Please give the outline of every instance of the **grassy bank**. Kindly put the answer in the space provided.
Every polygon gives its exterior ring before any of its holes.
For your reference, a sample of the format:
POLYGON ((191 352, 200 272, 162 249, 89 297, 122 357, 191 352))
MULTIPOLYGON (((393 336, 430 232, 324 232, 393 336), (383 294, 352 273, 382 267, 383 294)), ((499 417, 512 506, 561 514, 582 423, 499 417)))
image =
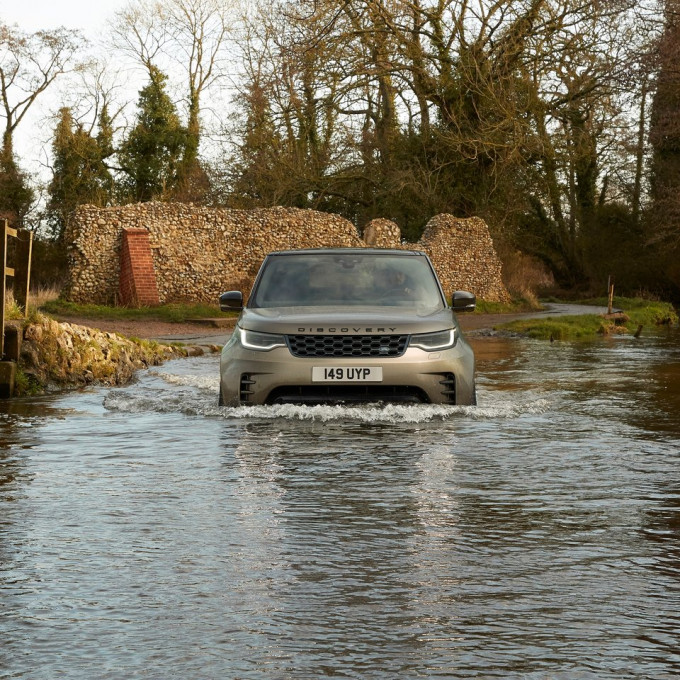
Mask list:
POLYGON ((81 317, 91 319, 131 320, 149 320, 173 323, 183 323, 194 319, 228 317, 236 316, 237 312, 221 312, 218 306, 201 303, 174 303, 153 307, 130 308, 68 302, 61 299, 46 301, 40 308, 45 313, 58 317, 81 317))
MULTIPOLYGON (((152 307, 130 308, 68 302, 61 299, 51 299, 41 303, 39 307, 42 312, 59 317, 81 317, 91 319, 124 320, 151 320, 180 323, 199 318, 226 318, 238 316, 238 312, 223 312, 215 305, 196 303, 175 303, 152 307)), ((518 313, 535 311, 541 307, 523 299, 517 299, 509 303, 491 302, 478 299, 474 313, 481 314, 518 313)))
POLYGON ((477 300, 474 312, 474 314, 493 314, 516 313, 539 311, 542 305, 523 298, 518 298, 508 302, 497 302, 493 301, 477 300))
POLYGON ((70 389, 92 384, 121 385, 128 383, 137 370, 161 363, 168 359, 187 356, 188 350, 175 345, 167 345, 152 341, 124 337, 116 333, 103 332, 95 329, 68 323, 61 323, 36 311, 27 319, 20 320, 23 339, 20 358, 17 364, 15 395, 20 396, 42 393, 46 391, 70 389))
MULTIPOLYGON (((610 320, 598 314, 591 314, 572 316, 559 316, 542 319, 531 319, 519 320, 504 324, 498 328, 532 338, 546 340, 582 340, 617 334, 633 334, 639 331, 660 326, 673 326, 678 324, 678 314, 670 303, 652 301, 636 298, 614 298, 613 308, 622 309, 625 315, 625 320, 610 320)), ((607 300, 602 298, 583 301, 579 303, 607 307, 607 300)))
MULTIPOLYGON (((678 324, 678 316, 677 312, 671 303, 657 301, 653 301, 641 298, 613 297, 613 308, 618 309, 622 309, 631 319, 631 324, 642 324, 643 326, 666 325, 674 325, 678 324)), ((605 307, 609 304, 606 297, 583 300, 581 304, 585 304, 605 307)))
POLYGON ((164 344, 89 328, 90 322, 103 321, 157 321, 173 323, 183 323, 193 319, 235 316, 234 312, 222 313, 216 305, 198 304, 174 304, 136 309, 72 303, 58 299, 55 294, 31 295, 28 318, 10 296, 6 309, 6 319, 20 327, 23 339, 15 380, 15 396, 43 393, 50 390, 72 389, 90 384, 119 385, 127 383, 138 369, 159 364, 168 359, 190 354, 193 350, 174 344, 164 344), (68 323, 70 319, 87 320, 82 326, 68 323))

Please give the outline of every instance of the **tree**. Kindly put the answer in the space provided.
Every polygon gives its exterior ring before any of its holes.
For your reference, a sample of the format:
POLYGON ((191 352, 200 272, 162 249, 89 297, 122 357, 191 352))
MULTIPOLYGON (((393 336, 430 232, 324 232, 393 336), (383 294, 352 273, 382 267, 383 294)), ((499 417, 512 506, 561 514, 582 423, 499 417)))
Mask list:
POLYGON ((205 189, 205 177, 199 161, 199 150, 201 139, 201 108, 203 95, 216 82, 225 76, 226 69, 224 48, 229 35, 229 5, 222 0, 166 0, 162 3, 152 0, 132 3, 118 14, 114 29, 114 38, 118 46, 140 62, 152 78, 156 64, 163 63, 170 73, 178 65, 186 74, 187 123, 182 156, 176 170, 177 176, 175 192, 183 198, 200 198, 205 189))
POLYGON ((601 256, 600 244, 620 226, 629 243, 635 218, 623 219, 627 198, 633 214, 642 201, 640 129, 644 127, 645 111, 635 94, 647 90, 633 79, 631 65, 643 50, 635 17, 646 12, 630 0, 443 0, 327 0, 274 1, 252 14, 244 46, 245 79, 241 145, 237 166, 241 173, 233 187, 238 195, 254 183, 269 190, 251 192, 249 196, 341 212, 360 226, 374 216, 392 217, 411 238, 417 238, 428 219, 437 211, 486 218, 495 237, 526 248, 549 264, 563 283, 579 282, 596 269, 591 260, 601 256), (262 117, 250 107, 256 102, 262 117))
POLYGON ((167 77, 152 65, 150 69, 150 83, 140 91, 137 120, 132 130, 121 146, 118 152, 118 163, 125 176, 121 182, 123 199, 144 202, 167 197, 177 185, 179 179, 178 172, 186 142, 186 130, 181 124, 174 104, 166 92, 167 77))
POLYGON ((675 287, 680 289, 680 266, 678 260, 680 253, 680 68, 680 2, 676 0, 666 0, 665 5, 663 31, 658 45, 656 89, 653 95, 649 137, 652 148, 651 171, 651 203, 646 218, 650 240, 658 251, 658 255, 675 287))
POLYGON ((2 154, 13 154, 13 134, 39 96, 49 88, 57 78, 70 71, 73 67, 75 54, 80 45, 78 32, 61 28, 50 31, 38 31, 32 34, 23 32, 17 28, 0 24, 0 97, 2 101, 2 114, 5 120, 2 139, 2 154))
POLYGON ((232 203, 251 203, 256 195, 265 204, 274 203, 325 210, 332 209, 331 203, 338 192, 335 184, 339 177, 332 171, 341 166, 338 160, 345 146, 340 142, 337 128, 339 100, 338 74, 344 54, 338 51, 337 40, 319 40, 324 17, 308 17, 303 22, 294 11, 290 17, 286 7, 259 7, 259 12, 246 23, 246 36, 242 46, 244 51, 244 83, 237 99, 238 119, 236 134, 240 139, 236 153, 229 163, 234 166, 232 203))
POLYGON ((78 33, 61 28, 50 31, 38 31, 34 33, 26 33, 14 26, 0 25, 0 115, 4 120, 0 150, 0 210, 13 221, 21 225, 33 201, 34 194, 25 175, 20 169, 15 158, 13 140, 15 132, 37 99, 61 76, 73 68, 75 54, 79 46, 78 33))
POLYGON ((99 126, 99 133, 95 138, 80 124, 74 122, 70 108, 61 108, 52 144, 54 161, 53 166, 53 176, 48 188, 49 196, 47 210, 54 235, 58 240, 63 234, 63 230, 76 207, 83 204, 109 205, 113 194, 113 179, 106 165, 106 160, 112 153, 110 123, 106 106, 101 111, 99 126))
POLYGON ((228 174, 231 186, 232 205, 244 208, 280 205, 285 200, 287 183, 278 170, 280 168, 279 157, 282 147, 282 141, 273 123, 271 109, 263 86, 257 83, 251 83, 249 91, 240 96, 238 100, 244 115, 240 142, 228 174))
POLYGON ((658 49, 658 70, 656 88, 653 98, 649 137, 653 149, 651 168, 651 194, 654 237, 659 240, 666 240, 677 242, 680 237, 680 67, 680 2, 676 0, 666 0, 665 23, 658 49))
POLYGON ((7 219, 16 226, 24 226, 25 217, 32 206, 35 197, 34 193, 24 172, 20 170, 12 154, 8 153, 0 153, 0 218, 7 219))
POLYGON ((415 237, 434 210, 486 217, 499 231, 528 205, 525 188, 527 160, 539 144, 530 111, 544 85, 556 79, 549 70, 554 48, 574 26, 566 19, 577 13, 575 1, 530 0, 470 3, 463 0, 422 1, 390 0, 352 0, 342 3, 320 0, 299 3, 301 7, 293 11, 285 1, 279 13, 287 22, 276 28, 274 8, 256 16, 271 27, 257 35, 259 52, 270 56, 268 79, 257 70, 258 81, 271 83, 266 93, 273 119, 288 147, 297 149, 297 163, 284 150, 279 157, 300 180, 300 195, 316 205, 333 206, 361 223, 378 215, 396 218, 415 237), (540 64, 539 83, 531 81, 531 65, 540 64))

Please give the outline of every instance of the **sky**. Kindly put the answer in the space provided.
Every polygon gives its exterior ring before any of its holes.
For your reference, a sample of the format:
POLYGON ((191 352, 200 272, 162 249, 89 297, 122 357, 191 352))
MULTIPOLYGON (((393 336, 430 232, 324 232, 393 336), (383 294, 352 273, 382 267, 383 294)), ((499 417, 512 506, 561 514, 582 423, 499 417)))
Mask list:
MULTIPOLYGON (((0 22, 9 25, 16 25, 25 32, 34 32, 41 29, 52 29, 62 26, 67 28, 80 30, 88 40, 95 42, 106 30, 106 24, 113 16, 115 12, 128 4, 129 0, 0 0, 0 22)), ((48 175, 47 170, 46 144, 53 121, 47 122, 47 118, 58 106, 58 85, 56 84, 51 89, 44 93, 31 109, 15 135, 14 144, 16 154, 19 159, 21 168, 44 179, 48 175)))
POLYGON ((23 30, 30 31, 61 26, 69 28, 82 30, 88 38, 95 38, 107 21, 115 11, 126 5, 128 0, 0 0, 0 20, 7 24, 18 24, 23 30))
MULTIPOLYGON (((0 22, 10 26, 15 24, 23 31, 30 33, 42 29, 52 29, 62 26, 68 29, 79 29, 90 42, 90 51, 100 55, 108 56, 101 38, 109 33, 107 23, 114 18, 115 13, 135 0, 0 0, 0 22)), ((33 105, 17 130, 14 139, 14 149, 20 168, 42 181, 51 176, 49 168, 51 152, 50 144, 56 112, 64 100, 60 89, 69 87, 68 78, 63 78, 52 85, 33 105)), ((140 84, 131 70, 127 81, 123 82, 123 87, 130 87, 129 101, 136 101, 140 84)), ((0 126, 5 122, 0 112, 0 126)))

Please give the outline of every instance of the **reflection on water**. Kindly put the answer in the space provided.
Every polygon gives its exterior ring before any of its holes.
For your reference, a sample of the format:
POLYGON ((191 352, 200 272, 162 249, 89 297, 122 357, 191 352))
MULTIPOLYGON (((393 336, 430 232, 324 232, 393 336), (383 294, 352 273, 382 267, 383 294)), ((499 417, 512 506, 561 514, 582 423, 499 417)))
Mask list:
POLYGON ((179 360, 143 374, 134 386, 5 404, 0 423, 0 677, 25 678, 385 678, 668 678, 680 676, 680 465, 680 346, 672 335, 638 342, 624 338, 587 345, 485 339, 476 342, 480 407, 273 407, 233 409, 217 407, 217 358, 179 360))

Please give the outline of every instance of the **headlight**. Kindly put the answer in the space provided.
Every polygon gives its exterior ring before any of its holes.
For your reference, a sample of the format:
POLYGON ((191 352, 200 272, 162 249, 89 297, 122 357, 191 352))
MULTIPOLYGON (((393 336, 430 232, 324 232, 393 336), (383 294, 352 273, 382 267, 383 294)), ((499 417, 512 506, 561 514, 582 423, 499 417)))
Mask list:
POLYGON ((416 334, 411 336, 410 347, 417 347, 427 351, 433 351, 445 349, 452 347, 456 344, 457 338, 456 329, 453 328, 432 333, 416 334))
POLYGON ((286 341, 284 335, 266 333, 243 329, 239 327, 238 330, 241 345, 248 349, 263 351, 268 351, 278 347, 286 347, 286 341))

